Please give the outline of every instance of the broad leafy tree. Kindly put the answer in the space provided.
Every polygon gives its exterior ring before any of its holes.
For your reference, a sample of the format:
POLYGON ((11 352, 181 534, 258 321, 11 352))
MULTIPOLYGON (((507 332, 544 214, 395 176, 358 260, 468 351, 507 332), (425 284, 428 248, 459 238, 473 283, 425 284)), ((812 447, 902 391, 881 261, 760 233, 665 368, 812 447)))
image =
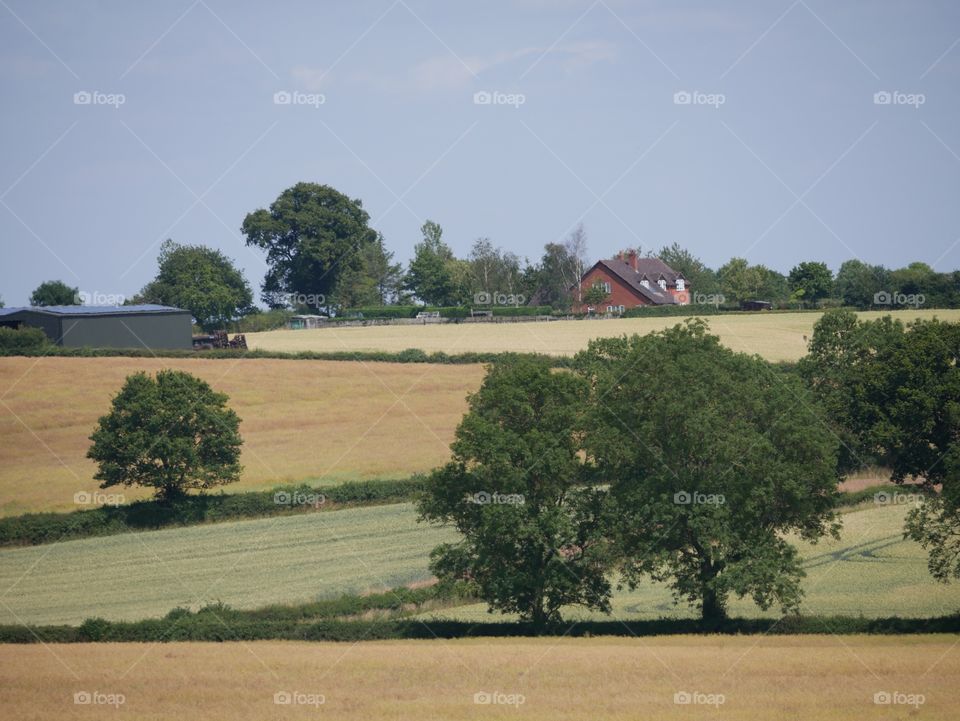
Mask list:
POLYGON ((360 200, 351 199, 328 185, 301 182, 284 191, 267 209, 259 209, 247 215, 242 226, 247 244, 266 251, 268 270, 262 286, 263 301, 276 306, 278 296, 290 294, 315 300, 310 307, 316 310, 326 306, 325 300, 331 296, 344 270, 360 268, 363 249, 377 240, 376 232, 369 227, 369 217, 360 200))
POLYGON ((618 545, 625 581, 633 587, 645 578, 667 582, 677 599, 699 606, 704 620, 713 623, 725 617, 728 596, 750 597, 764 610, 775 603, 790 611, 799 605, 803 572, 795 548, 784 536, 792 532, 811 541, 836 530, 833 511, 836 489, 836 439, 815 417, 814 400, 798 381, 778 374, 762 359, 732 352, 721 346, 700 319, 643 337, 595 340, 577 358, 577 364, 594 391, 585 425, 585 448, 599 483, 609 483, 617 518, 611 532, 618 545))
POLYGON ((851 311, 836 311, 825 314, 816 325, 808 356, 801 361, 800 370, 827 410, 827 416, 844 440, 847 454, 840 457, 847 468, 857 467, 858 462, 872 462, 890 468, 893 482, 915 481, 927 495, 925 503, 910 512, 906 532, 928 549, 930 572, 938 579, 960 578, 960 366, 960 324, 920 320, 906 326, 887 317, 873 321, 859 321, 851 311))
POLYGON ((440 306, 455 305, 469 289, 469 268, 458 267, 458 262, 449 246, 442 239, 443 231, 438 223, 428 220, 421 226, 422 240, 414 246, 414 254, 405 277, 405 288, 410 291, 426 305, 440 306))
POLYGON ((683 274, 691 289, 701 294, 716 294, 720 291, 715 272, 708 267, 688 250, 682 247, 675 242, 668 246, 663 247, 656 256, 674 270, 683 274))
POLYGON ((336 303, 341 309, 353 308, 363 306, 383 306, 398 302, 403 273, 401 264, 393 261, 394 253, 387 250, 382 234, 378 233, 374 242, 365 245, 361 251, 360 266, 356 268, 348 268, 340 276, 334 295, 336 303))
POLYGON ((791 292, 795 293, 805 303, 815 304, 819 301, 829 296, 833 288, 833 276, 827 265, 821 262, 802 262, 790 270, 788 280, 791 292))
POLYGON ((603 518, 604 493, 583 485, 577 428, 587 389, 583 380, 570 372, 555 372, 545 363, 525 358, 497 363, 489 371, 479 391, 470 397, 469 410, 456 431, 452 460, 430 476, 419 509, 423 520, 454 526, 464 537, 459 542, 441 545, 431 554, 431 568, 443 582, 467 581, 492 610, 517 613, 539 630, 560 619, 560 607, 577 604, 605 611, 609 610, 610 587, 606 575, 610 562, 610 548, 605 538, 603 518))
POLYGON ((874 305, 877 294, 885 291, 889 293, 893 291, 888 271, 881 265, 871 266, 859 260, 852 259, 842 263, 835 278, 834 293, 843 305, 864 309, 869 308, 874 305))
POLYGON ((185 372, 174 370, 161 370, 152 378, 142 371, 129 376, 118 394, 112 399, 110 412, 101 417, 90 438, 92 444, 86 456, 98 463, 98 470, 94 476, 104 488, 121 485, 153 488, 160 499, 174 500, 190 490, 205 490, 237 481, 242 469, 239 460, 241 440, 238 415, 227 407, 227 395, 215 391, 204 381, 185 372))
POLYGON ((41 283, 32 293, 29 300, 30 306, 80 305, 79 289, 71 287, 58 279, 41 283))
POLYGON ((228 322, 253 310, 252 289, 240 270, 221 251, 203 246, 183 245, 168 240, 163 243, 158 259, 158 273, 154 280, 147 284, 132 301, 136 303, 154 303, 188 309, 198 324, 208 331, 225 328, 228 322))

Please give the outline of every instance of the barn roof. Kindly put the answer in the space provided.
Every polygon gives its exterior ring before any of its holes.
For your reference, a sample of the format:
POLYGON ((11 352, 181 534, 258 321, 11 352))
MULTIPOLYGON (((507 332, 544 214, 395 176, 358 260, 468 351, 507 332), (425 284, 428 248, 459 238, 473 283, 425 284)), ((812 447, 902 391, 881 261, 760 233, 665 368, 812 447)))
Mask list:
POLYGON ((138 314, 154 314, 181 313, 190 312, 183 309, 155 304, 141 304, 137 305, 109 306, 66 305, 60 306, 32 306, 5 308, 0 309, 0 315, 8 315, 21 312, 33 312, 64 317, 69 316, 125 315, 138 314))

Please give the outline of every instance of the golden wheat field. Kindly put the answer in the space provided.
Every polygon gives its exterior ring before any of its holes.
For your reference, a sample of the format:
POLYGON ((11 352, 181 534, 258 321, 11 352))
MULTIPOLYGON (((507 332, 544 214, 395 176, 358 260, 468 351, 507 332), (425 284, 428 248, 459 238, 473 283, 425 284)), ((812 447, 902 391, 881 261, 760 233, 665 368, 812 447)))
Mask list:
POLYGON ((811 721, 913 718, 947 720, 960 716, 960 638, 954 636, 822 636, 671 637, 579 639, 563 638, 406 641, 347 644, 285 642, 57 645, 0 646, 0 682, 6 719, 247 719, 253 720, 324 718, 374 720, 525 719, 546 721, 624 719, 801 719, 811 721))
MULTIPOLYGON (((399 351, 410 348, 451 353, 474 352, 534 352, 557 355, 572 355, 584 348, 591 339, 638 333, 643 334, 673 326, 683 321, 680 317, 652 317, 646 318, 587 320, 570 320, 543 322, 395 325, 297 330, 281 330, 247 334, 247 340, 251 347, 274 351, 399 351)), ((706 316, 712 332, 719 335, 725 345, 737 351, 760 355, 772 361, 797 360, 806 353, 806 338, 810 338, 818 313, 758 313, 706 316)), ((960 310, 906 310, 890 312, 871 311, 858 314, 861 318, 870 319, 891 315, 906 322, 913 319, 938 317, 945 320, 960 321, 960 310)))
MULTIPOLYGON (((404 476, 429 469, 448 459, 453 432, 466 409, 466 394, 478 388, 483 372, 482 365, 470 366, 248 359, 32 358, 0 357, 0 515, 76 508, 74 493, 97 490, 94 463, 85 458, 90 433, 129 373, 172 368, 193 372, 230 397, 230 404, 241 418, 243 476, 227 490, 247 490, 271 486, 285 481, 357 479, 404 476)), ((147 495, 144 491, 119 488, 127 501, 147 495)))

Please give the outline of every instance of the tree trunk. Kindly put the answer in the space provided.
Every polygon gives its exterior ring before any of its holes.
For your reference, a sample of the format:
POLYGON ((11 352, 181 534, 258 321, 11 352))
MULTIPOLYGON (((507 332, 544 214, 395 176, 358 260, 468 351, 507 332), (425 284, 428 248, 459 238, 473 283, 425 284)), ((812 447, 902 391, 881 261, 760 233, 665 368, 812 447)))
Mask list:
POLYGON ((716 591, 709 587, 704 586, 702 597, 702 619, 705 624, 710 625, 716 625, 723 621, 727 618, 725 604, 725 599, 720 598, 716 591))

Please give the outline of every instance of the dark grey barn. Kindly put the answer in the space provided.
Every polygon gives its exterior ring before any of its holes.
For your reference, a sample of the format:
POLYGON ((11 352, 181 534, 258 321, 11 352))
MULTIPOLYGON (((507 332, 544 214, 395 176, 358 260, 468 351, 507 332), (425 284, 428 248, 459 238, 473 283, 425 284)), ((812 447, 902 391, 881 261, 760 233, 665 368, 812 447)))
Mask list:
POLYGON ((192 345, 192 323, 190 311, 159 305, 98 306, 70 306, 57 306, 0 308, 0 326, 11 327, 29 326, 42 329, 52 342, 65 347, 169 349, 190 349, 192 345))

